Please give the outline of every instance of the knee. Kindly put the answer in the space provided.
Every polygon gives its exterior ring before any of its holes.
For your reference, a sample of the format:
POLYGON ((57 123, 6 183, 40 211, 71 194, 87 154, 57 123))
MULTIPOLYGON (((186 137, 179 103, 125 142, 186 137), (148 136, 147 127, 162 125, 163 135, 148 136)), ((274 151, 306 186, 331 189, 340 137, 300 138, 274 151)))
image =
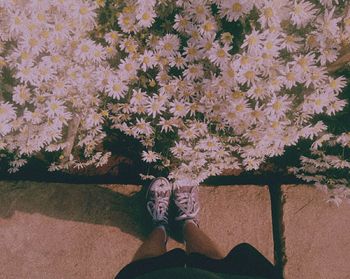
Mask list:
POLYGON ((239 250, 256 250, 256 248, 250 244, 248 243, 242 243, 238 244, 235 248, 239 250))
POLYGON ((257 249, 250 244, 248 243, 240 243, 233 248, 228 255, 228 256, 231 255, 238 253, 236 254, 244 254, 254 252, 258 252, 257 249))

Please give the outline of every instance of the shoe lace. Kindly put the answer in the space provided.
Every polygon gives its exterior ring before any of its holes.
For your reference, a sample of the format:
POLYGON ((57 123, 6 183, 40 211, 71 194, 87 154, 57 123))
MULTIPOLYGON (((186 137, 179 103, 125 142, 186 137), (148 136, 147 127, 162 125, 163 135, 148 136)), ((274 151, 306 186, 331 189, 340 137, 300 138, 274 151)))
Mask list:
POLYGON ((153 200, 148 201, 146 205, 148 210, 149 211, 151 215, 153 220, 158 220, 156 221, 163 220, 168 221, 167 213, 168 207, 168 203, 169 201, 167 197, 158 196, 153 200))
POLYGON ((187 192, 183 193, 178 193, 176 197, 175 203, 182 214, 175 219, 180 220, 188 218, 195 218, 198 213, 200 209, 198 203, 197 198, 194 192, 187 192))

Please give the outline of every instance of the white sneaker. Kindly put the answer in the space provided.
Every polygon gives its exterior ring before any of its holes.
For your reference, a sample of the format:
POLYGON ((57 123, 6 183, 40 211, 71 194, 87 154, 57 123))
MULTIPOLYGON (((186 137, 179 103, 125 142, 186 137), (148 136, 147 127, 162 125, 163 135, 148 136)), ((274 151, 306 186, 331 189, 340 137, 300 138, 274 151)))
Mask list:
POLYGON ((192 220, 199 227, 199 219, 198 214, 200 209, 199 202, 199 190, 198 186, 178 186, 173 190, 174 196, 174 202, 177 207, 178 211, 178 216, 174 220, 181 221, 192 220))
POLYGON ((166 178, 162 177, 158 177, 151 182, 147 191, 146 198, 147 200, 146 207, 152 218, 153 223, 155 227, 160 226, 164 226, 166 229, 168 225, 168 210, 170 198, 172 191, 172 185, 166 178))

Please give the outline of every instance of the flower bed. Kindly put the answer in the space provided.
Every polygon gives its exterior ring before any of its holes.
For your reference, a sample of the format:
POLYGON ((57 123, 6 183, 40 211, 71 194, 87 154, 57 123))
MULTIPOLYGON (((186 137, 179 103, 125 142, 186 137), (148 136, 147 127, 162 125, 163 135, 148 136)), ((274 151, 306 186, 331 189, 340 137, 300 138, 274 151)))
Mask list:
POLYGON ((348 150, 350 142, 349 126, 343 121, 347 115, 346 66, 349 62, 350 14, 348 1, 242 1, 236 0, 186 1, 54 1, 18 1, 0 2, 1 23, 0 65, 2 70, 0 109, 1 158, 9 164, 8 172, 16 172, 34 155, 45 152, 50 171, 80 169, 90 166, 100 167, 107 163, 112 154, 105 143, 119 131, 141 143, 135 153, 151 167, 141 176, 146 179, 158 172, 164 173, 178 185, 191 183, 198 184, 210 176, 220 175, 226 168, 246 170, 264 170, 269 162, 283 158, 285 166, 297 176, 331 192, 331 200, 337 203, 349 196, 349 169, 348 150), (284 155, 286 150, 293 150, 293 145, 300 151, 290 157, 284 155))

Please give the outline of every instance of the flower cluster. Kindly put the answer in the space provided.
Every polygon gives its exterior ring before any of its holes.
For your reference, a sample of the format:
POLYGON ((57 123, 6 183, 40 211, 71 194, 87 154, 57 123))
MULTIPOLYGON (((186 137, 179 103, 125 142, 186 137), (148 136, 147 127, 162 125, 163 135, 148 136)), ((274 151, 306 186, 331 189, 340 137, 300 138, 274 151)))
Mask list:
POLYGON ((326 132, 320 134, 311 146, 311 156, 301 156, 301 167, 291 167, 289 171, 298 177, 308 182, 312 182, 315 186, 329 194, 328 202, 332 202, 339 206, 343 200, 350 201, 350 184, 349 180, 350 162, 344 152, 349 152, 350 148, 350 132, 339 134, 341 135, 336 135, 326 132), (342 154, 333 154, 331 155, 327 154, 327 148, 333 148, 338 147, 343 150, 342 154))
MULTIPOLYGON (((346 84, 346 78, 331 76, 329 66, 336 63, 350 42, 350 11, 348 1, 266 0, 226 0, 154 1, 131 0, 119 1, 71 1, 16 1, 0 4, 1 18, 0 38, 2 42, 0 66, 15 69, 15 77, 18 82, 12 92, 12 100, 0 101, 0 146, 13 151, 18 149, 19 154, 29 154, 44 148, 49 151, 60 148, 72 149, 72 141, 62 141, 64 127, 68 126, 67 138, 75 139, 73 131, 79 132, 79 142, 73 146, 85 146, 87 156, 103 138, 102 125, 105 119, 112 120, 112 127, 138 139, 145 147, 142 157, 144 161, 170 170, 169 177, 178 185, 200 183, 209 176, 219 174, 226 168, 258 169, 269 157, 282 155, 286 147, 294 145, 301 139, 316 139, 327 131, 327 125, 321 121, 315 121, 315 116, 321 114, 332 116, 343 109, 347 103, 338 96, 346 84), (110 19, 96 26, 97 6, 110 19), (89 38, 88 34, 95 27, 100 43, 89 38), (79 116, 79 124, 69 121, 79 116), (107 105, 102 111, 101 99, 107 105)), ((108 155, 97 152, 89 162, 106 162, 108 155)), ((85 166, 72 159, 76 166, 85 166)))
POLYGON ((26 163, 25 157, 32 155, 42 150, 50 152, 65 150, 60 157, 61 163, 51 165, 51 170, 73 167, 81 167, 91 164, 100 164, 105 162, 110 154, 101 152, 94 153, 95 146, 103 139, 104 135, 101 128, 101 124, 104 120, 104 115, 100 108, 101 96, 100 88, 104 88, 104 75, 109 70, 106 58, 110 54, 105 47, 89 38, 89 34, 96 26, 96 10, 98 6, 95 2, 74 0, 64 1, 41 1, 37 0, 27 1, 18 0, 14 1, 0 1, 0 69, 5 77, 10 72, 14 80, 3 78, 4 85, 0 94, 0 148, 16 154, 10 164, 9 172, 14 172, 26 163), (71 151, 74 146, 84 147, 86 162, 82 162, 80 157, 75 158, 71 151), (79 135, 79 142, 74 141, 79 135))
POLYGON ((158 2, 147 5, 148 15, 156 14, 160 24, 150 27, 138 23, 137 11, 146 9, 142 1, 123 1, 123 5, 113 7, 120 14, 117 27, 106 34, 107 39, 113 35, 117 38, 113 43, 122 55, 119 66, 120 80, 126 80, 121 86, 130 89, 118 105, 110 106, 115 127, 140 140, 147 150, 143 157, 147 161, 170 167, 169 177, 179 184, 198 183, 211 175, 216 175, 226 168, 257 169, 267 158, 283 154, 285 147, 294 145, 301 139, 312 139, 328 128, 322 121, 314 122, 313 117, 318 114, 333 115, 344 108, 346 101, 337 97, 346 84, 345 77, 333 77, 329 75, 327 66, 339 57, 343 45, 348 45, 350 37, 347 9, 344 5, 337 8, 330 3, 313 3, 309 1, 228 1, 222 0, 158 2), (236 51, 237 40, 230 29, 223 29, 224 22, 229 23, 234 30, 242 22, 249 27, 242 42, 236 51), (166 141, 169 137, 174 139, 171 147, 163 151, 159 146, 162 140, 166 141), (124 70, 127 64, 130 71, 124 70), (134 82, 136 74, 138 82, 134 82))

